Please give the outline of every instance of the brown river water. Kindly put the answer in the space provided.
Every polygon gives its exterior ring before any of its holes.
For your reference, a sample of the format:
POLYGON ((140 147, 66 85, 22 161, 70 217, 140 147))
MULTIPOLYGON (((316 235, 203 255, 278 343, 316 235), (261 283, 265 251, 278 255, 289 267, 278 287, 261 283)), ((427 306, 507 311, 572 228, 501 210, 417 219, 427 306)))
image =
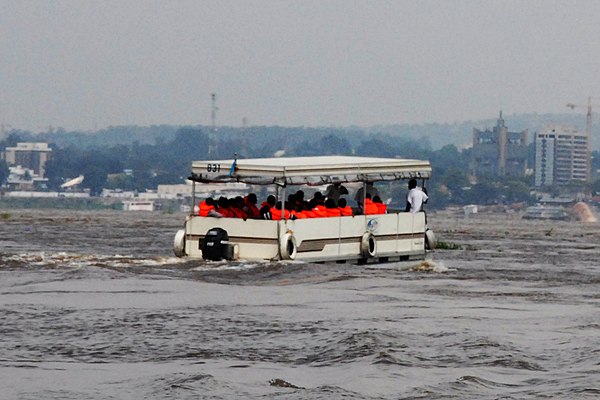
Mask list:
POLYGON ((461 248, 429 252, 429 265, 394 264, 368 265, 287 263, 209 263, 173 258, 172 241, 185 216, 178 214, 109 211, 3 210, 0 226, 0 399, 8 399, 518 399, 600 399, 600 225, 575 222, 523 220, 518 213, 463 216, 447 212, 430 213, 428 218, 439 239, 461 248))

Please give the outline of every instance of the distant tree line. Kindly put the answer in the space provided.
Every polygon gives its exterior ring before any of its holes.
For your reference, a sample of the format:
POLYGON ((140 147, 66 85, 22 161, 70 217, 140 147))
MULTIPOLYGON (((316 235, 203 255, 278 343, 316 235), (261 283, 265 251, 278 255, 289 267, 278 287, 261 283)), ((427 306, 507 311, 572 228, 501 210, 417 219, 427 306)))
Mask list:
MULTIPOLYGON (((470 149, 460 150, 452 143, 434 150, 428 140, 418 140, 383 132, 366 133, 358 130, 331 128, 300 128, 254 127, 245 129, 221 128, 214 135, 212 159, 232 159, 236 153, 239 158, 271 157, 277 152, 290 156, 345 155, 426 159, 432 163, 433 176, 429 183, 430 207, 441 208, 451 205, 514 203, 530 203, 534 201, 530 194, 533 177, 478 177, 476 182, 468 175, 471 156, 470 149)), ((158 128, 152 131, 152 141, 146 138, 129 142, 119 139, 122 131, 111 133, 103 144, 102 133, 95 134, 56 132, 52 134, 70 137, 67 146, 49 142, 53 152, 52 159, 46 164, 46 174, 49 180, 49 190, 59 190, 62 183, 81 174, 86 177, 82 185, 94 194, 98 194, 105 188, 143 191, 147 189, 156 189, 157 185, 181 183, 189 174, 191 162, 208 158, 209 140, 208 130, 196 127, 183 127, 172 133, 170 128, 163 132, 158 128)), ((15 145, 20 141, 48 141, 48 133, 36 136, 26 132, 12 132, 6 139, 0 142, 0 149, 15 145)), ((396 200, 404 198, 403 188, 397 188, 387 194, 396 200)), ((0 184, 7 178, 8 170, 5 163, 0 162, 0 184)), ((600 168, 600 158, 598 152, 594 152, 594 169, 600 168)), ((600 191, 600 181, 593 184, 591 188, 600 191)))

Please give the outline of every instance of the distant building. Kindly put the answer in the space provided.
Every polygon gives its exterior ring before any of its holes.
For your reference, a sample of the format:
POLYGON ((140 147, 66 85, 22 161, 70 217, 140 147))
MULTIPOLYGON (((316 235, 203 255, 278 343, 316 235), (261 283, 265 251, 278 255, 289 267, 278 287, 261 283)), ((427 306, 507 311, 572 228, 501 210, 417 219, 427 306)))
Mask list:
POLYGON ((156 205, 154 201, 150 200, 133 200, 129 201, 123 201, 123 210, 128 211, 155 211, 156 205))
POLYGON ((26 142, 24 143, 17 143, 17 147, 7 147, 4 152, 0 153, 1 158, 4 159, 9 166, 20 166, 26 169, 32 170, 35 176, 41 178, 45 178, 45 166, 51 155, 52 149, 49 148, 47 143, 32 143, 26 142))
POLYGON ((535 186, 538 187, 567 184, 572 181, 580 181, 589 182, 591 162, 588 150, 588 135, 578 132, 576 128, 565 126, 549 126, 542 132, 535 133, 535 186))
POLYGON ((9 175, 6 181, 6 186, 9 191, 30 191, 47 189, 48 178, 42 178, 35 174, 33 170, 28 168, 24 168, 19 165, 9 167, 9 175))
POLYGON ((500 111, 499 118, 496 125, 493 129, 479 130, 474 127, 473 132, 472 164, 471 168, 472 172, 475 176, 489 175, 500 176, 524 176, 527 170, 528 148, 528 129, 521 132, 509 132, 502 117, 502 111, 500 111))
POLYGON ((556 140, 557 134, 554 132, 544 132, 540 133, 538 132, 535 136, 535 187, 551 186, 554 182, 554 172, 555 150, 556 140))

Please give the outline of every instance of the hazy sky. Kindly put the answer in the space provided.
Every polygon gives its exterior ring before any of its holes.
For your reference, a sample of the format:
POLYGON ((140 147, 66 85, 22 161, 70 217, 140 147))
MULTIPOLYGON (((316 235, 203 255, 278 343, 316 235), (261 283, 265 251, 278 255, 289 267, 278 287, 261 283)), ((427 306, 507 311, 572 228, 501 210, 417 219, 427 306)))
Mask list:
POLYGON ((314 126, 364 126, 399 123, 451 122, 495 117, 501 108, 508 115, 515 113, 569 112, 565 103, 586 104, 589 95, 600 108, 600 1, 356 1, 248 1, 126 1, 42 1, 0 0, 0 122, 10 127, 40 131, 52 126, 68 129, 99 129, 110 125, 211 124, 211 93, 217 93, 217 124, 239 126, 246 117, 249 125, 314 126))

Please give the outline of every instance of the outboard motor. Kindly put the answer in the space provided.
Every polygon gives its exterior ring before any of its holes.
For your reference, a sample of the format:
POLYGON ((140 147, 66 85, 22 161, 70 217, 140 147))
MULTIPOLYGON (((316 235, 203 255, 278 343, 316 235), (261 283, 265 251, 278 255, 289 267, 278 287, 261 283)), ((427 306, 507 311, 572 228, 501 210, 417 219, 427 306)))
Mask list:
POLYGON ((201 244, 202 256, 205 260, 219 261, 223 259, 231 260, 233 255, 228 241, 229 239, 227 231, 219 227, 208 230, 201 244))

